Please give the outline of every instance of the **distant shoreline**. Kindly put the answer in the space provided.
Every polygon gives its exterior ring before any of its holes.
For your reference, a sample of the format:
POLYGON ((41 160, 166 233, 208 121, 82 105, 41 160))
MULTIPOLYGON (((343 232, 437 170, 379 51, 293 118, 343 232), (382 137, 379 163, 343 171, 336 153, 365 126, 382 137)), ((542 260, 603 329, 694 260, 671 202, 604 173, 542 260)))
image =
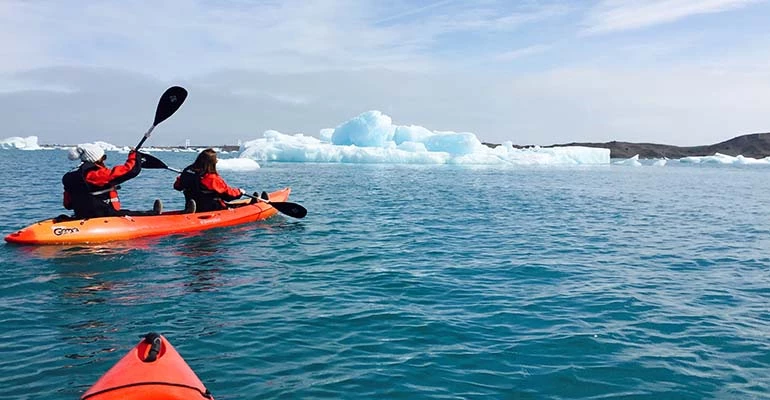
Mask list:
MULTIPOLYGON (((741 156, 760 159, 770 156, 770 133, 756 133, 739 136, 716 144, 685 147, 661 144, 624 142, 614 141, 602 143, 584 143, 576 142, 539 147, 557 147, 578 146, 610 149, 610 158, 630 158, 636 155, 644 159, 658 159, 662 158, 677 159, 686 157, 709 156, 719 153, 731 156, 741 156)), ((496 147, 500 144, 488 143, 482 143, 490 147, 496 147)), ((515 148, 524 148, 533 146, 514 145, 515 148)))
MULTIPOLYGON (((739 136, 716 144, 684 147, 663 144, 626 142, 614 141, 601 143, 591 142, 575 142, 542 146, 541 148, 578 146, 596 148, 605 148, 610 150, 610 158, 630 158, 637 155, 644 159, 659 159, 663 158, 674 159, 689 157, 696 157, 709 156, 719 153, 731 156, 741 156, 759 159, 761 158, 770 157, 770 133, 753 133, 739 136)), ((173 151, 189 151, 193 149, 216 148, 228 152, 240 151, 240 145, 230 145, 202 146, 148 146, 152 148, 173 151)), ((76 145, 52 144, 40 144, 39 146, 44 148, 65 147, 72 147, 76 145)), ((514 144, 513 147, 518 149, 534 147, 536 145, 518 145, 514 144)), ((487 146, 493 148, 501 145, 497 143, 482 142, 487 146)))

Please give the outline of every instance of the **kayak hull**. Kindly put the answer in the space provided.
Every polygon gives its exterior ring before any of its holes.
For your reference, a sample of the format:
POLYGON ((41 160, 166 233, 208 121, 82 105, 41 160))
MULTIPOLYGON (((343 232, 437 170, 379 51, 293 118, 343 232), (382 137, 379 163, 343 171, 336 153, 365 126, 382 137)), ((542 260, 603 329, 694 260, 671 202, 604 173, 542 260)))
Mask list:
MULTIPOLYGON (((184 214, 180 210, 153 216, 102 217, 87 219, 63 221, 59 222, 55 219, 51 219, 40 221, 6 236, 4 241, 15 244, 32 245, 88 244, 131 239, 152 236, 159 236, 199 231, 248 223, 269 218, 276 214, 277 210, 267 203, 261 201, 252 204, 216 211, 184 214)), ((290 188, 285 188, 269 194, 270 201, 283 202, 287 200, 290 193, 290 188)))
POLYGON ((214 399, 194 372, 164 336, 150 333, 101 377, 82 395, 81 400, 138 400, 142 399, 167 400, 214 399))

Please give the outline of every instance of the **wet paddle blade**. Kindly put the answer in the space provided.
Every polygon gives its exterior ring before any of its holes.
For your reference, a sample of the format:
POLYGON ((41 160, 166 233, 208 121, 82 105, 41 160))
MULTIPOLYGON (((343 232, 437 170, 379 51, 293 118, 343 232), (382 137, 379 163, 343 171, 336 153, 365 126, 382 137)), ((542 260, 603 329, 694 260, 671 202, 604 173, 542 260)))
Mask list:
POLYGON ((142 169, 167 169, 169 168, 164 162, 157 158, 149 154, 145 153, 140 153, 142 161, 142 169))
POLYGON ((259 201, 264 202, 272 206, 279 212, 288 216, 300 219, 305 217, 307 214, 307 209, 299 204, 290 202, 274 202, 267 200, 261 198, 247 193, 244 193, 243 195, 252 199, 259 201))
POLYGON ((160 98, 156 111, 153 126, 155 126, 167 119, 178 110, 185 100, 188 94, 187 90, 178 86, 174 86, 167 89, 160 98))
POLYGON ((154 128, 160 123, 175 113, 180 107, 186 98, 187 96, 187 92, 184 88, 177 86, 173 86, 166 90, 161 97, 158 103, 156 110, 154 122, 148 131, 143 136, 138 144, 134 149, 138 151, 150 136, 154 128))
POLYGON ((267 202, 272 206, 278 211, 288 216, 300 219, 305 217, 307 214, 307 209, 300 205, 296 203, 288 202, 267 202))

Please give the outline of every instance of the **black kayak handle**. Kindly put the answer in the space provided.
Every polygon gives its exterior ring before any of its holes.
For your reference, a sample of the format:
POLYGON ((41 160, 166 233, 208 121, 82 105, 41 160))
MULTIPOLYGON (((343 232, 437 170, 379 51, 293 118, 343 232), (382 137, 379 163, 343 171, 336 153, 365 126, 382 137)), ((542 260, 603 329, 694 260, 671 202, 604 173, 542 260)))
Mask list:
POLYGON ((157 333, 151 332, 143 336, 144 342, 150 345, 150 350, 147 355, 142 361, 145 362, 153 362, 157 360, 158 355, 160 351, 162 341, 161 340, 161 336, 157 333))

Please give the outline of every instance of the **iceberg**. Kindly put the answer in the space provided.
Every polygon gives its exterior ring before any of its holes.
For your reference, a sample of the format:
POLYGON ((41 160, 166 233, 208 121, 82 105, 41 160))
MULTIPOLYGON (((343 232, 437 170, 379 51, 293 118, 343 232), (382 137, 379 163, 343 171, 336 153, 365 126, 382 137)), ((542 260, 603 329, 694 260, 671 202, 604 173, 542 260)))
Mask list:
POLYGON ((259 169, 260 165, 252 159, 246 158, 231 158, 229 159, 219 158, 217 164, 217 170, 240 171, 251 171, 259 169))
POLYGON ((521 149, 514 148, 510 141, 493 148, 482 144, 475 134, 469 132, 433 131, 421 126, 411 126, 394 125, 390 117, 377 110, 372 110, 363 113, 341 124, 333 129, 321 129, 318 138, 302 134, 287 134, 272 130, 264 132, 263 137, 241 142, 240 157, 261 161, 340 163, 448 164, 465 165, 543 165, 610 164, 610 150, 606 149, 575 146, 542 148, 538 146, 521 149))
POLYGON ((0 148, 7 149, 36 150, 42 149, 38 144, 38 136, 29 136, 27 137, 11 137, 4 139, 0 142, 0 148))
POLYGON ((637 154, 632 157, 624 160, 617 161, 612 164, 617 165, 633 166, 636 167, 642 166, 641 162, 639 160, 639 155, 637 154))
POLYGON ((761 159, 757 159, 740 155, 736 156, 725 155, 717 152, 712 156, 692 156, 679 159, 680 163, 699 164, 728 164, 743 165, 766 164, 770 164, 770 157, 766 157, 761 159))

